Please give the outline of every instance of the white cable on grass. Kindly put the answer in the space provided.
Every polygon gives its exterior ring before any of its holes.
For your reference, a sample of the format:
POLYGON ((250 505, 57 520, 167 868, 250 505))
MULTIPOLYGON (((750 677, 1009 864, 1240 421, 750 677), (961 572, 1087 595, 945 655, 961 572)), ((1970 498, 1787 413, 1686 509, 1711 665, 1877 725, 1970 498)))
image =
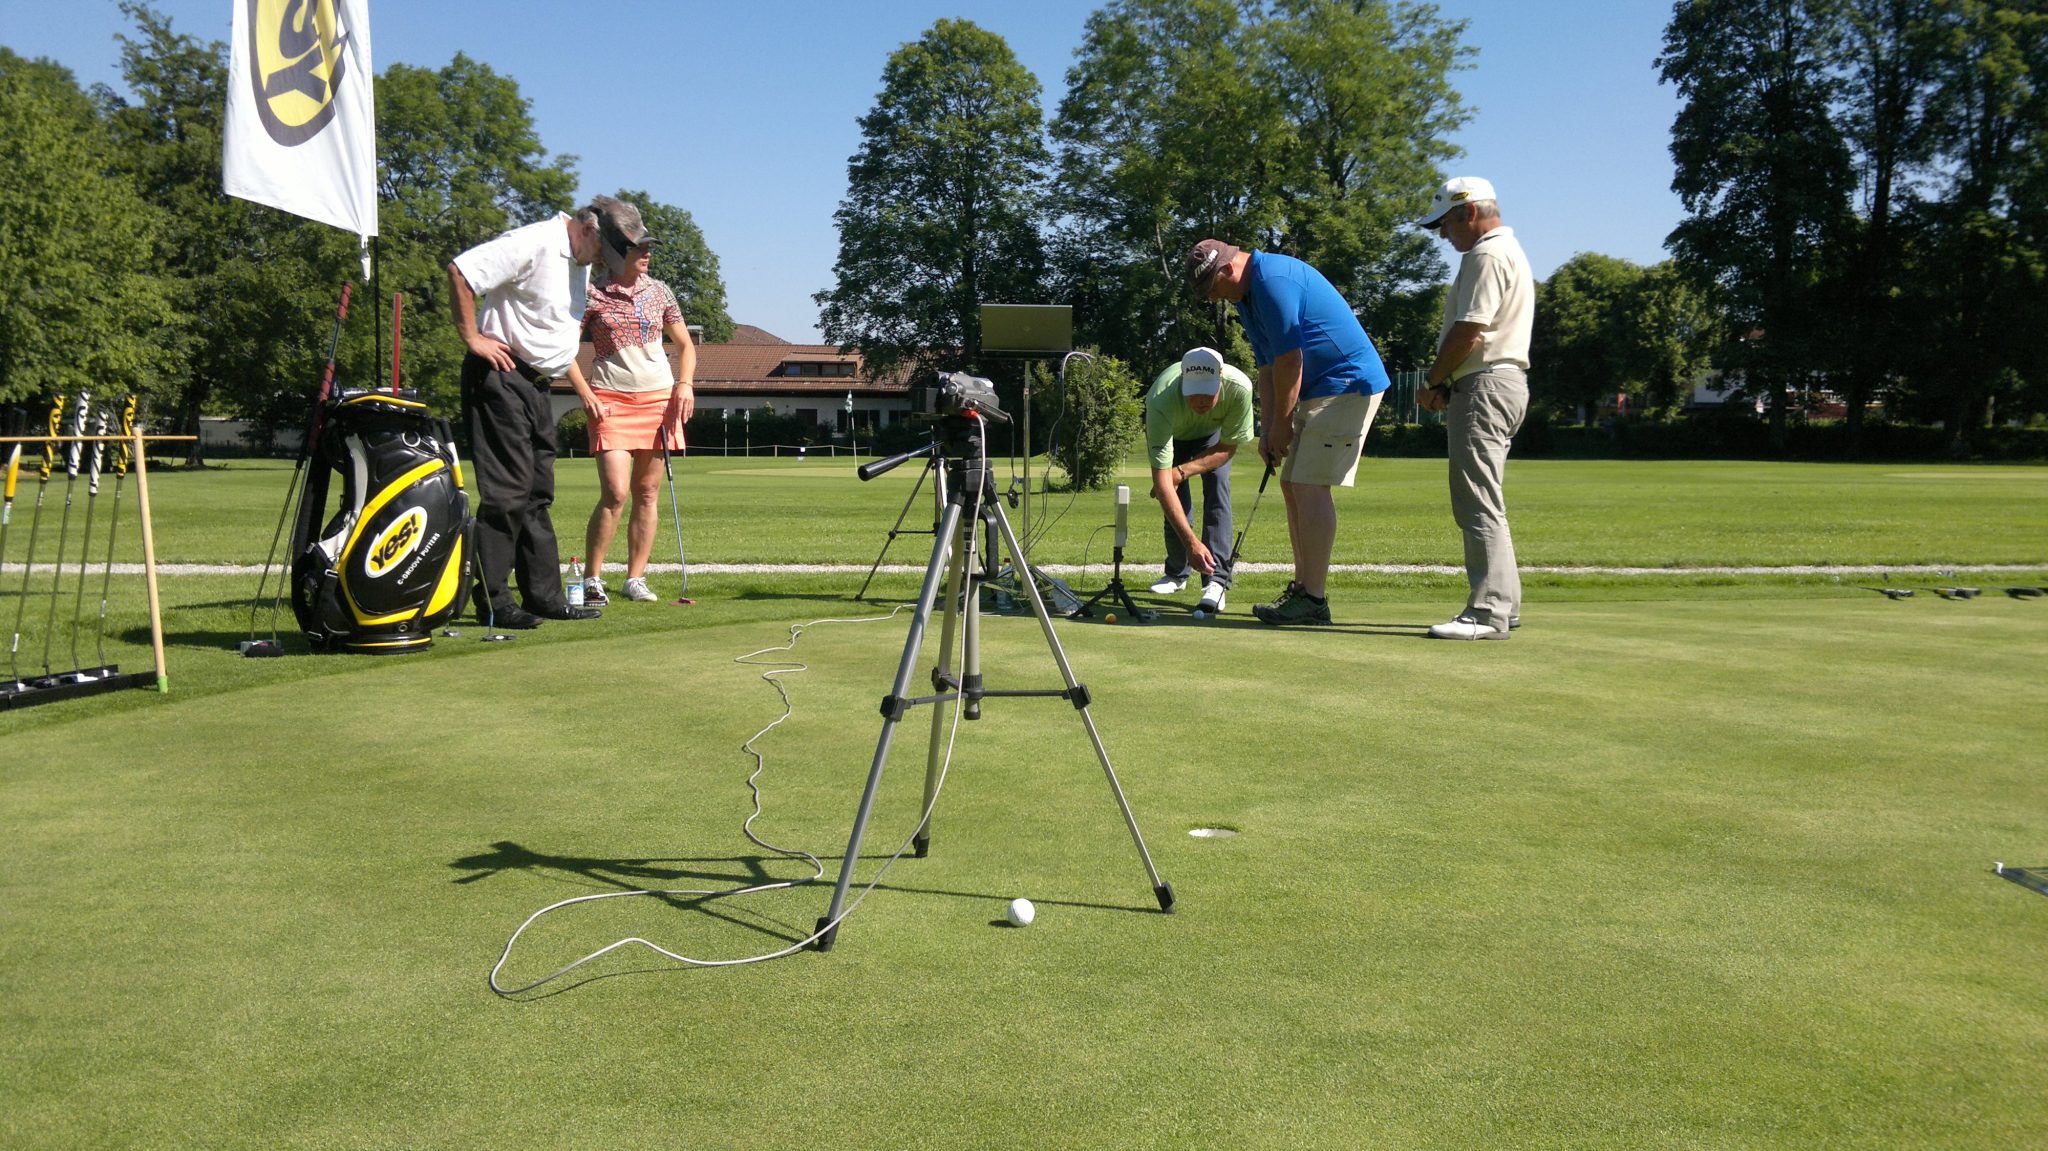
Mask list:
MULTIPOLYGON (((747 965, 782 958, 801 951, 849 918, 927 827, 948 774, 966 693, 958 690, 945 751, 929 802, 924 806, 919 821, 900 846, 840 914, 803 939, 776 951, 734 959, 708 960, 684 955, 637 936, 620 939, 580 958, 535 981, 516 987, 502 987, 497 979, 524 931, 542 917, 561 908, 603 899, 663 895, 703 896, 706 901, 806 885, 823 877, 826 868, 813 854, 768 843, 751 832, 751 824, 763 814, 758 780, 765 768, 765 758, 753 744, 793 715, 793 704, 779 676, 809 670, 801 661, 776 662, 759 677, 776 689, 784 704, 784 713, 743 742, 742 749, 755 757, 756 767, 747 778, 754 809, 741 828, 749 840, 766 850, 810 861, 812 876, 727 890, 681 889, 619 891, 578 896, 553 903, 533 913, 512 933, 487 979, 493 992, 510 998, 540 988, 616 950, 637 944, 684 966, 714 968, 747 965)), ((890 620, 910 605, 901 605, 884 615, 848 619, 831 618, 790 625, 790 640, 786 645, 760 649, 735 658, 733 662, 752 667, 755 657, 776 651, 791 652, 806 629, 828 623, 866 623, 890 620)), ((977 531, 967 534, 967 570, 974 570, 977 531)), ((964 680, 964 643, 956 656, 963 664, 954 677, 956 684, 964 680)), ((984 443, 982 466, 986 468, 986 448, 984 443)))

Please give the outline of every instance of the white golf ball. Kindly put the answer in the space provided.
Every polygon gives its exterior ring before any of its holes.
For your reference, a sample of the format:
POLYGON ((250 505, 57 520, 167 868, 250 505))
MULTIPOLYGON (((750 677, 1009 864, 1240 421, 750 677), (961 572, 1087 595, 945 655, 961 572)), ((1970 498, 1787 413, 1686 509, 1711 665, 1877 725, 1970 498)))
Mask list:
POLYGON ((1035 920, 1035 908, 1030 900, 1023 898, 1015 898, 1008 904, 1006 912, 1007 920, 1012 926, 1022 928, 1030 925, 1035 920))
POLYGON ((1198 620, 1202 620, 1206 618, 1207 614, 1204 610, 1197 608, 1192 611, 1192 618, 1198 620))

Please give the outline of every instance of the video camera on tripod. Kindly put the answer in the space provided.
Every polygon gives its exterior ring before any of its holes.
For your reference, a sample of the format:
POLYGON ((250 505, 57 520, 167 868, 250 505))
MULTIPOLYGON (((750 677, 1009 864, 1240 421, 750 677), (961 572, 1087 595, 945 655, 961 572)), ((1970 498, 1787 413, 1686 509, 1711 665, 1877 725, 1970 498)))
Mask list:
POLYGON ((973 376, 963 372, 939 372, 931 382, 912 386, 910 390, 914 418, 933 420, 977 414, 993 421, 1008 422, 1010 418, 1000 407, 994 383, 986 378, 973 376))

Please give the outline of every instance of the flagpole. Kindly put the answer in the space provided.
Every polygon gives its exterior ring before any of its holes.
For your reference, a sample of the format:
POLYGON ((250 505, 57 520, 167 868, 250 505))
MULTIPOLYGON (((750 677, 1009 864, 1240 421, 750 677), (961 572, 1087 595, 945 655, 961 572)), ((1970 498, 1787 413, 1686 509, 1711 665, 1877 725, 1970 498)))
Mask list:
POLYGON ((380 236, 372 235, 371 240, 371 251, 372 267, 371 276, 374 305, 374 319, 375 345, 369 385, 373 390, 376 386, 376 377, 382 366, 382 293, 381 289, 380 236))

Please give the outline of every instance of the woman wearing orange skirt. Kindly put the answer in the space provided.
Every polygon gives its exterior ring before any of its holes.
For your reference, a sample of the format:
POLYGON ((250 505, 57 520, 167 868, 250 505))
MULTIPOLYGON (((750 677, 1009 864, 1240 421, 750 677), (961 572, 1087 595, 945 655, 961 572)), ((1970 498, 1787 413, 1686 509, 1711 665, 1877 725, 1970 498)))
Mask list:
POLYGON ((637 207, 613 200, 599 216, 608 276, 591 278, 583 324, 594 345, 595 362, 583 400, 602 490, 586 529, 585 604, 607 604, 602 565, 630 493, 632 508, 628 524, 628 559, 624 592, 629 600, 648 602, 661 598, 649 589, 644 576, 658 526, 662 436, 671 452, 684 447, 681 427, 693 415, 695 350, 675 296, 667 284, 648 275, 650 248, 658 240, 647 233, 637 207), (671 379, 661 342, 663 333, 680 348, 678 373, 671 379))

